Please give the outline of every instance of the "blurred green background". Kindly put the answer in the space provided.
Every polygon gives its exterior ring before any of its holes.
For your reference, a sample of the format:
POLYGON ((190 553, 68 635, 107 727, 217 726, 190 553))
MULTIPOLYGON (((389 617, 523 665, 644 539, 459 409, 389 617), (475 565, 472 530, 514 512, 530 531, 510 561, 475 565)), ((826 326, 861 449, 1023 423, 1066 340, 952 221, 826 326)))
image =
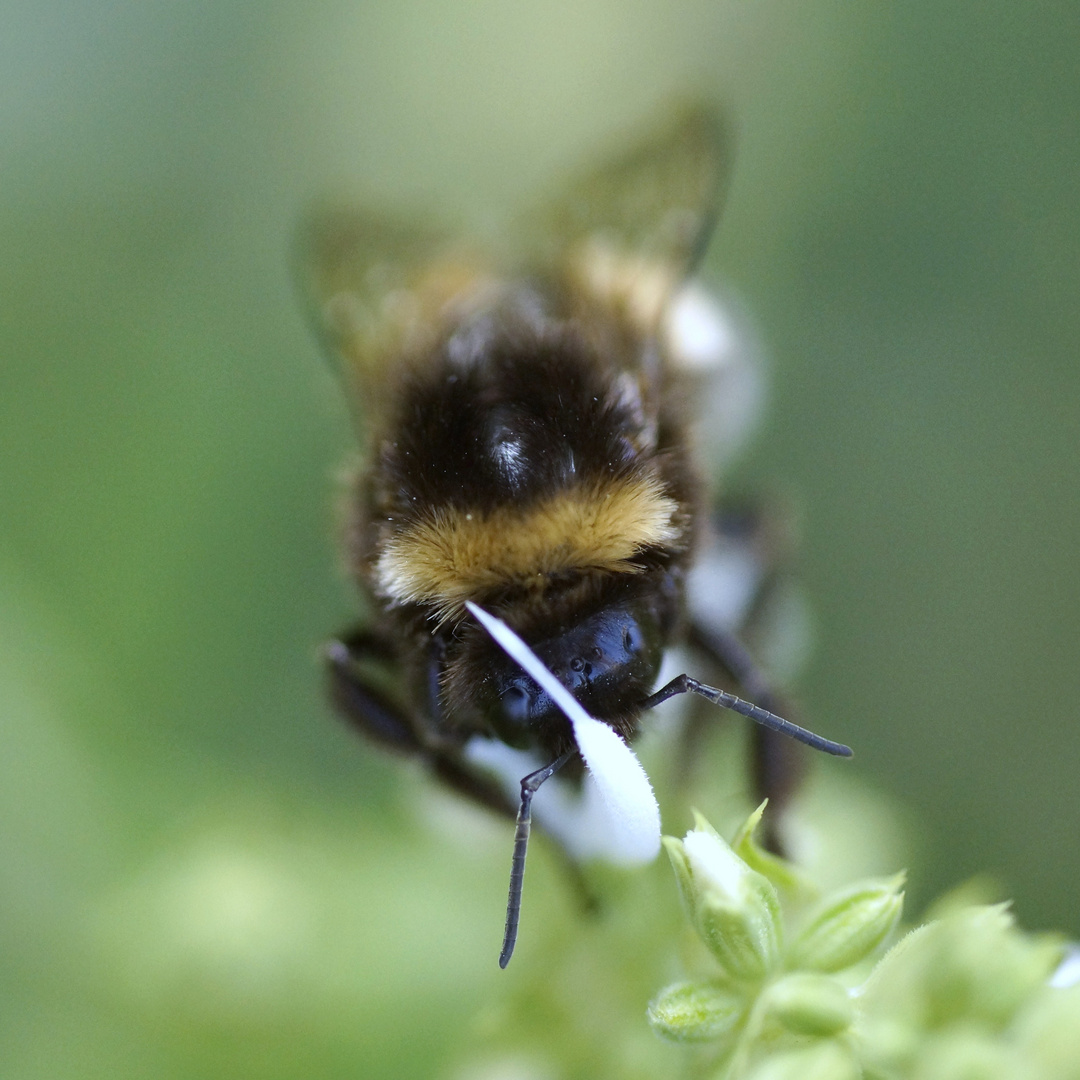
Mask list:
MULTIPOLYGON (((292 298, 285 251, 299 211, 313 195, 347 186, 382 201, 480 220, 530 199, 561 169, 690 89, 725 101, 742 131, 733 191, 705 269, 743 298, 771 357, 771 408, 736 482, 782 493, 801 509, 804 578, 816 612, 817 646, 798 693, 815 727, 857 747, 850 771, 901 807, 912 836, 913 906, 980 870, 999 878, 1026 926, 1078 932, 1080 533, 1077 467, 1080 444, 1080 17, 1075 3, 582 0, 267 4, 47 0, 6 5, 0 47, 0 1070, 6 1080, 100 1077, 453 1077, 490 1005, 522 972, 495 969, 510 838, 344 732, 323 705, 316 646, 356 611, 333 546, 333 480, 351 440, 345 409, 292 298)), ((538 854, 529 885, 559 911, 570 906, 549 861, 538 854)), ((682 807, 665 817, 672 832, 687 826, 682 807)))

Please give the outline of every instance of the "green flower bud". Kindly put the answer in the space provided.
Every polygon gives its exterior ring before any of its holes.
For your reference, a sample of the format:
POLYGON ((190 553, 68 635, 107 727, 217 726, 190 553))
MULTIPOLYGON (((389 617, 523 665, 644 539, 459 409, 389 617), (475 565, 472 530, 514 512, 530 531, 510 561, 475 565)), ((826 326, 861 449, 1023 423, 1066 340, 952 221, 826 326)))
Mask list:
POLYGON ((698 828, 688 833, 683 841, 668 837, 663 839, 673 865, 685 908, 693 926, 728 976, 737 981, 759 981, 777 967, 781 927, 778 896, 771 883, 762 875, 750 869, 703 819, 698 818, 698 828))
POLYGON ((788 966, 793 969, 805 969, 827 973, 837 972, 856 964, 878 947, 895 926, 900 916, 903 900, 903 874, 884 882, 862 882, 835 892, 824 899, 810 918, 789 951, 788 966))
POLYGON ((765 998, 768 1015, 788 1030, 798 1035, 825 1036, 835 1035, 849 1027, 854 1017, 854 1008, 847 988, 828 976, 805 973, 794 973, 783 977, 768 988, 765 998))
POLYGON ((649 1006, 647 1015, 650 1024, 657 1033, 670 1040, 680 1042, 721 1041, 727 1043, 737 1030, 745 1011, 746 999, 726 984, 713 981, 677 984, 663 990, 649 1006))
POLYGON ((860 1080, 862 1072, 849 1052, 834 1042, 824 1042, 809 1048, 771 1055, 749 1074, 748 1080, 860 1080))
POLYGON ((745 982, 761 982, 775 966, 777 953, 776 927, 771 923, 765 904, 749 904, 739 907, 708 899, 699 908, 699 934, 725 973, 735 980, 745 982))

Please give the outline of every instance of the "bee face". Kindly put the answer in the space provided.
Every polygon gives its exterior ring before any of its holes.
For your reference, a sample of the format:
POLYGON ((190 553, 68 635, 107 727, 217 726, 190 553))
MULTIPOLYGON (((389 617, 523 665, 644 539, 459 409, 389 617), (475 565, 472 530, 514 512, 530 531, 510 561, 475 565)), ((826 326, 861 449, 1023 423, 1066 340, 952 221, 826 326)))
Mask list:
MULTIPOLYGON (((686 403, 701 383, 702 339, 682 350, 671 328, 686 281, 710 233, 725 176, 726 142, 722 127, 708 110, 695 107, 674 118, 654 135, 568 186, 559 198, 522 222, 523 258, 504 264, 437 231, 363 212, 335 209, 314 215, 302 236, 300 255, 305 299, 335 360, 359 423, 367 466, 350 498, 347 557, 375 615, 372 624, 345 637, 328 651, 333 698, 343 714, 376 741, 424 759, 442 779, 475 800, 519 819, 514 872, 519 895, 532 793, 558 769, 585 752, 582 733, 598 720, 628 741, 635 736, 642 711, 673 693, 711 691, 686 677, 652 693, 664 652, 685 625, 684 584, 701 527, 700 487, 688 443, 686 403), (475 763, 476 740, 495 740, 532 755, 536 771, 508 778, 475 763), (522 670, 519 644, 541 668, 522 670), (365 674, 373 663, 385 669, 381 682, 365 674)), ((502 963, 508 960, 517 926, 513 884, 502 963)), ((726 662, 713 635, 713 658, 726 662)))
MULTIPOLYGON (((637 717, 652 688, 662 659, 665 636, 661 612, 650 587, 640 582, 634 594, 613 597, 591 612, 576 611, 574 623, 558 622, 546 631, 534 631, 529 645, 547 668, 589 713, 630 736, 635 732, 637 717)), ((513 747, 527 749, 540 743, 555 749, 570 742, 570 727, 560 707, 520 666, 485 639, 474 638, 474 654, 460 659, 458 670, 476 672, 478 679, 467 679, 467 686, 480 686, 479 703, 492 734, 513 747)))

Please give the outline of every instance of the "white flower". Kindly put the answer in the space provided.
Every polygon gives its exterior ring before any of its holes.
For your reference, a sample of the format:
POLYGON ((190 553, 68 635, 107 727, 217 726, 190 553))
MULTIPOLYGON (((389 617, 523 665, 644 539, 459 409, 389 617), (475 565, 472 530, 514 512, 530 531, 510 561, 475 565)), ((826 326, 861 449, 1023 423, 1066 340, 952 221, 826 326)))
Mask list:
POLYGON ((778 898, 774 887, 763 875, 751 869, 700 816, 697 827, 682 840, 666 837, 664 842, 673 866, 686 910, 697 932, 729 977, 735 980, 759 982, 775 970, 780 959, 781 924, 778 898))

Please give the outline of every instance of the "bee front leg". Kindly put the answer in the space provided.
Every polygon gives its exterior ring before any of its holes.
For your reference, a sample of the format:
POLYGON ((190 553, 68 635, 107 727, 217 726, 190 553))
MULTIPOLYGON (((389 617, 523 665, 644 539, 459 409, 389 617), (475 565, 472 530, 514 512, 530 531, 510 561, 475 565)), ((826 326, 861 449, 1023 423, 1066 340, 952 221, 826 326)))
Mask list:
POLYGON ((370 668, 373 663, 391 670, 396 666, 396 658, 391 647, 381 638, 362 630, 357 630, 329 642, 324 648, 324 656, 327 667, 330 700, 343 718, 367 737, 386 748, 407 754, 418 754, 424 749, 415 722, 379 685, 379 680, 373 679, 370 668))
MULTIPOLYGON (((383 638, 364 630, 357 630, 330 642, 325 648, 330 698, 336 709, 348 723, 374 742, 390 750, 418 758, 448 787, 505 817, 514 818, 515 810, 498 784, 463 759, 456 746, 438 735, 440 716, 422 717, 392 699, 382 687, 398 674, 398 662, 393 649, 383 638), (386 675, 382 680, 373 676, 374 666, 385 668, 386 675)), ((437 689, 439 654, 433 647, 428 684, 437 689)), ((438 708, 436 693, 433 708, 438 708)))

